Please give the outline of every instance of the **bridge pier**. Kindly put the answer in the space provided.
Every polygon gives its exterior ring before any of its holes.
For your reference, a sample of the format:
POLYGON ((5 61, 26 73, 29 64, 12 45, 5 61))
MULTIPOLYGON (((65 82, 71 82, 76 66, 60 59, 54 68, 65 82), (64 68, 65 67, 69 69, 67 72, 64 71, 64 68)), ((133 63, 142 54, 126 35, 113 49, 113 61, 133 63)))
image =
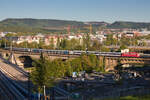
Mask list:
POLYGON ((140 64, 144 64, 142 65, 149 64, 150 64, 150 58, 146 58, 134 57, 118 57, 120 58, 116 57, 105 57, 105 71, 114 70, 114 68, 118 63, 118 59, 120 59, 120 63, 124 65, 124 66, 127 65, 129 66, 131 64, 136 64, 134 65, 140 64))
POLYGON ((13 64, 18 65, 20 67, 24 67, 24 64, 20 61, 19 57, 18 57, 12 52, 9 57, 8 60, 10 62, 13 64))
POLYGON ((10 57, 9 55, 8 61, 14 64, 18 65, 16 61, 16 58, 12 52, 11 51, 10 57))
POLYGON ((114 70, 114 68, 117 64, 117 59, 113 59, 108 57, 105 57, 105 71, 114 70))

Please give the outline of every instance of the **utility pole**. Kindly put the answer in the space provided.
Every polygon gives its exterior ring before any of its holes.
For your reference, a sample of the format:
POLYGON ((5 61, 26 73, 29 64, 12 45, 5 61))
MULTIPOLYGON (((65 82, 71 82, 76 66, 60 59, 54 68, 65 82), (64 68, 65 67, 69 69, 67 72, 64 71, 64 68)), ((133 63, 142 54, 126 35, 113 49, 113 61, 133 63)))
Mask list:
POLYGON ((43 86, 44 90, 44 100, 46 100, 46 94, 45 85, 43 86))

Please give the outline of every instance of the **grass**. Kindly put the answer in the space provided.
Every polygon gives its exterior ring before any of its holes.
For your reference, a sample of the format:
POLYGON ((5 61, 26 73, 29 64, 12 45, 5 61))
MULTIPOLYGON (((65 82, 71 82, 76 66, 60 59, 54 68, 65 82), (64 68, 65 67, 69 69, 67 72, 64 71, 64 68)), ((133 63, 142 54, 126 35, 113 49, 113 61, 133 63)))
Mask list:
POLYGON ((31 72, 36 69, 34 68, 36 67, 30 67, 28 68, 24 68, 24 70, 31 72))

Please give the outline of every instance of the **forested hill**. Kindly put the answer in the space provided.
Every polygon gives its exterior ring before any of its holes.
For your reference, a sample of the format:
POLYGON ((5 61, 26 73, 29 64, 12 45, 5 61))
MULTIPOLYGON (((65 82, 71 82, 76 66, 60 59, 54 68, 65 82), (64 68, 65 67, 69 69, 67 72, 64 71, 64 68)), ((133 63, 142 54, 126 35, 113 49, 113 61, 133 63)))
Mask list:
POLYGON ((45 19, 31 19, 27 18, 29 19, 7 19, 0 22, 0 30, 3 31, 21 31, 19 32, 26 31, 33 31, 48 30, 62 30, 69 25, 74 26, 80 27, 81 26, 85 24, 82 22, 73 21, 61 20, 45 19))
POLYGON ((140 28, 149 28, 150 30, 150 23, 138 22, 131 22, 121 21, 117 21, 107 26, 109 28, 131 28, 135 29, 140 28))
POLYGON ((83 25, 83 22, 71 21, 64 20, 60 20, 46 19, 7 19, 2 21, 1 20, 0 24, 10 26, 14 25, 17 26, 21 26, 19 25, 23 26, 28 27, 26 26, 33 27, 39 27, 37 28, 42 27, 57 27, 69 25, 83 25))
POLYGON ((63 20, 45 19, 35 19, 29 18, 19 19, 15 18, 17 19, 10 18, 12 19, 6 19, 2 21, 0 21, 0 32, 2 31, 19 32, 36 32, 49 33, 54 32, 58 33, 59 32, 64 33, 62 32, 66 33, 66 28, 67 30, 68 25, 70 25, 72 30, 71 31, 76 33, 77 32, 80 30, 82 32, 89 32, 89 26, 91 23, 93 27, 93 31, 100 29, 99 28, 99 27, 112 28, 135 28, 133 29, 140 28, 146 28, 150 29, 150 23, 134 22, 132 22, 118 21, 111 24, 104 22, 87 22, 75 21, 63 20))

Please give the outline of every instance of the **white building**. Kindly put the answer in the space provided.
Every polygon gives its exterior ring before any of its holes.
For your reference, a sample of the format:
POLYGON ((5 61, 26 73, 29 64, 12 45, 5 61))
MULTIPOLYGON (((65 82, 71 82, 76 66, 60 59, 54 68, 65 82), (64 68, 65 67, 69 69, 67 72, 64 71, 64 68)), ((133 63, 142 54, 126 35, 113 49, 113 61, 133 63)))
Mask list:
POLYGON ((0 32, 0 37, 5 37, 6 34, 4 32, 0 32))

